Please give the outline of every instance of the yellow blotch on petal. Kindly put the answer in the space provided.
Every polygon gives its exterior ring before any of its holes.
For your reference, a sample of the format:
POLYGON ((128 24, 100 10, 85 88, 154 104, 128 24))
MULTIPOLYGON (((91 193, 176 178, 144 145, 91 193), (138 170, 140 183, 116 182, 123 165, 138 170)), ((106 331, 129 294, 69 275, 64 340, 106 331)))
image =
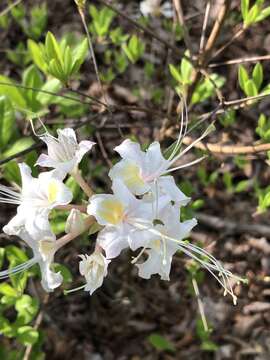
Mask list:
POLYGON ((121 173, 123 180, 127 187, 131 189, 135 189, 139 187, 141 187, 145 185, 144 181, 141 176, 140 173, 140 169, 137 165, 128 163, 122 168, 121 173))
POLYGON ((49 184, 48 189, 48 199, 50 203, 52 203, 56 201, 59 188, 57 183, 55 181, 51 181, 49 184))
POLYGON ((115 225, 122 221, 122 220, 124 216, 124 208, 122 203, 118 201, 109 199, 108 200, 104 200, 101 204, 99 211, 98 210, 100 217, 101 217, 107 222, 111 224, 115 225))

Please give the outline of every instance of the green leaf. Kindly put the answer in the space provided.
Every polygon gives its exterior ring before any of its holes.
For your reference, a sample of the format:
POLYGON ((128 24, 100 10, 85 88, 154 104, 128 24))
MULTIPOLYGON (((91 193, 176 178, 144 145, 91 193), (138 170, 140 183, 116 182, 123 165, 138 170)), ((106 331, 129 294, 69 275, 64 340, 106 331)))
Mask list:
POLYGON ((201 346, 201 349, 205 351, 209 351, 213 352, 218 350, 218 346, 213 342, 209 340, 205 341, 204 341, 201 346))
POLYGON ((48 61, 51 62, 49 61, 53 59, 57 60, 63 67, 63 60, 60 48, 54 36, 51 32, 48 32, 46 37, 45 42, 46 53, 48 57, 48 61))
POLYGON ((5 253, 5 248, 0 247, 0 268, 1 270, 3 265, 5 253))
POLYGON ((41 45, 37 43, 30 39, 29 39, 27 43, 28 44, 28 48, 31 55, 32 59, 35 64, 42 72, 46 74, 47 72, 47 66, 45 61, 44 60, 43 52, 41 49, 41 45))
MULTIPOLYGON (((191 82, 191 78, 193 70, 193 66, 190 61, 189 61, 184 57, 181 62, 180 69, 181 67, 181 75, 183 84, 190 84, 191 82)), ((188 58, 189 56, 189 52, 186 51, 185 54, 188 58)))
POLYGON ((258 91, 256 86, 253 80, 250 79, 246 82, 245 87, 245 92, 248 97, 250 97, 258 95, 258 91))
POLYGON ((241 180, 243 181, 239 181, 235 188, 235 190, 237 193, 241 192, 246 191, 250 183, 250 181, 248 180, 241 180))
POLYGON ((39 307, 39 303, 37 299, 31 297, 31 296, 24 294, 16 301, 15 308, 18 313, 17 320, 16 322, 22 325, 25 325, 31 322, 34 318, 38 312, 39 307))
POLYGON ((249 8, 249 0, 241 0, 241 11, 244 22, 245 21, 247 17, 249 8))
POLYGON ((257 63, 254 68, 252 73, 252 77, 258 91, 259 91, 263 81, 263 68, 261 64, 259 63, 257 63))
POLYGON ((261 21, 270 16, 270 6, 269 6, 265 8, 264 8, 256 18, 256 22, 257 22, 261 21))
MULTIPOLYGON (((39 89, 43 86, 43 81, 40 73, 35 65, 32 65, 26 69, 23 73, 22 82, 24 86, 32 88, 39 89)), ((27 90, 25 90, 25 97, 27 100, 28 108, 29 110, 34 112, 39 111, 41 107, 38 101, 36 100, 38 93, 37 91, 27 90)))
MULTIPOLYGON (((54 93, 58 93, 58 91, 62 88, 62 84, 61 83, 58 79, 52 78, 51 77, 41 88, 41 90, 46 91, 48 91, 54 93)), ((56 96, 54 95, 47 94, 43 92, 39 92, 36 99, 43 105, 47 105, 55 101, 56 96)))
POLYGON ((84 62, 87 55, 88 49, 88 44, 87 39, 84 39, 81 43, 74 48, 72 52, 72 62, 73 60, 71 74, 75 74, 79 69, 83 62, 84 62))
POLYGON ((28 326, 24 326, 17 329, 17 333, 16 336, 18 340, 19 341, 24 345, 32 345, 36 343, 38 341, 39 335, 38 331, 33 328, 34 327, 28 326))
POLYGON ((9 99, 1 95, 0 100, 0 147, 3 152, 4 148, 8 143, 14 131, 15 119, 15 115, 14 110, 11 103, 9 99))
POLYGON ((25 137, 18 140, 3 154, 3 158, 5 158, 11 156, 12 156, 18 152, 20 152, 24 150, 30 146, 34 143, 33 139, 29 137, 25 137))
POLYGON ((182 83, 182 77, 180 72, 178 68, 171 64, 169 64, 169 69, 171 74, 174 78, 174 79, 180 83, 182 83))
POLYGON ((4 282, 0 284, 0 294, 10 297, 16 298, 18 295, 18 294, 17 290, 13 288, 10 284, 4 282))
POLYGON ((152 346, 153 346, 158 350, 166 351, 170 351, 175 352, 175 348, 173 344, 168 340, 164 337, 158 334, 151 334, 148 338, 148 340, 152 346))
POLYGON ((239 84, 242 90, 245 91, 245 86, 246 82, 250 79, 249 78, 248 74, 245 68, 243 67, 245 66, 240 65, 238 69, 238 78, 239 84))
POLYGON ((14 82, 7 77, 2 75, 0 75, 0 91, 0 95, 3 95, 9 98, 13 105, 16 106, 23 108, 25 108, 27 106, 21 90, 15 86, 11 86, 13 83, 14 82), (10 84, 9 86, 1 84, 2 83, 10 84))
POLYGON ((260 10, 260 6, 259 6, 256 4, 252 6, 247 15, 246 19, 244 23, 247 28, 249 26, 256 22, 256 19, 259 14, 260 10))

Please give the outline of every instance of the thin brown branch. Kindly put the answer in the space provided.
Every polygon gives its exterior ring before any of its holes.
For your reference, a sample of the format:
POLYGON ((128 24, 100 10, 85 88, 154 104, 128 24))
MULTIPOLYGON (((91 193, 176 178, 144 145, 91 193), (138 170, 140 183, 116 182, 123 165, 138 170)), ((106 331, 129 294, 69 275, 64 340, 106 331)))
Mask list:
POLYGON ((220 48, 213 54, 212 59, 216 57, 228 47, 238 38, 245 32, 246 28, 241 27, 232 37, 229 41, 220 48))
POLYGON ((95 133, 97 140, 97 141, 101 151, 103 157, 110 169, 113 165, 113 164, 110 159, 104 146, 100 133, 98 131, 95 133))
POLYGON ((270 60, 270 54, 266 55, 260 56, 247 57, 235 59, 229 60, 224 62, 216 63, 210 63, 208 66, 208 68, 214 68, 222 66, 239 64, 251 62, 266 61, 270 60))
POLYGON ((186 26, 184 17, 183 13, 181 0, 173 0, 174 5, 176 13, 179 23, 182 28, 183 32, 183 37, 185 44, 191 55, 192 57, 194 50, 193 52, 193 47, 192 42, 190 38, 188 30, 186 26))
POLYGON ((209 37, 206 44, 205 49, 201 58, 201 61, 203 66, 209 62, 214 47, 221 30, 222 26, 229 11, 230 10, 231 0, 224 0, 224 1, 222 5, 219 10, 218 16, 215 22, 209 37))
POLYGON ((209 17, 211 4, 211 0, 208 0, 206 6, 204 18, 203 24, 201 37, 200 40, 199 53, 201 54, 203 52, 205 43, 205 38, 207 25, 209 17))
MULTIPOLYGON (((9 87, 13 87, 20 88, 26 90, 30 90, 34 92, 40 92, 45 94, 63 98, 77 102, 78 102, 89 105, 91 104, 88 102, 84 102, 83 100, 71 97, 71 96, 60 94, 42 89, 41 88, 37 88, 25 86, 17 83, 12 83, 0 82, 0 86, 1 85, 9 87)), ((97 102, 98 100, 94 98, 90 99, 97 102)), ((71 89, 67 89, 70 91, 72 90, 71 89)), ((73 91, 73 90, 71 91, 75 92, 77 91, 73 91)))
MULTIPOLYGON (((240 145, 225 145, 218 143, 214 144, 210 143, 204 143, 200 141, 193 146, 197 148, 199 148, 197 149, 208 151, 212 153, 224 154, 228 155, 245 154, 253 154, 270 150, 270 143, 264 144, 240 145)), ((183 139, 183 143, 188 146, 194 142, 193 138, 187 136, 183 139)))
POLYGON ((7 14, 16 6, 20 4, 23 0, 19 0, 15 1, 14 3, 12 3, 8 6, 2 11, 0 13, 0 17, 1 17, 7 14))

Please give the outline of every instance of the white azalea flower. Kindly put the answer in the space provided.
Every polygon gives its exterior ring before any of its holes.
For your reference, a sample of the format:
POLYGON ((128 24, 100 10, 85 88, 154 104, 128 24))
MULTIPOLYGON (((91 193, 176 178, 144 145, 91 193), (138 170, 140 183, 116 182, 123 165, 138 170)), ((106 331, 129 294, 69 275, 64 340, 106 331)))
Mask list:
POLYGON ((12 269, 0 272, 0 279, 8 277, 10 275, 18 273, 27 269, 37 263, 39 264, 42 277, 41 284, 45 291, 49 292, 61 285, 63 279, 60 273, 56 273, 51 270, 51 265, 53 261, 56 248, 56 239, 54 234, 52 233, 48 221, 40 232, 34 237, 30 235, 26 228, 22 217, 15 216, 3 229, 4 232, 9 235, 16 235, 26 242, 28 246, 32 249, 34 255, 32 259, 23 264, 21 264, 12 269))
POLYGON ((46 144, 48 148, 48 155, 44 154, 41 154, 37 161, 36 165, 53 168, 61 171, 66 174, 68 173, 72 173, 80 162, 85 154, 90 151, 92 147, 95 143, 90 141, 82 141, 78 144, 76 137, 75 131, 70 128, 63 129, 57 129, 58 137, 57 139, 48 133, 40 137, 46 144))
POLYGON ((27 232, 34 238, 39 236, 40 232, 47 228, 48 216, 50 211, 54 208, 60 205, 67 205, 72 199, 72 193, 62 182, 64 175, 55 170, 48 172, 41 173, 38 178, 31 177, 31 168, 24 163, 19 165, 22 181, 22 188, 20 194, 4 186, 0 185, 0 202, 5 203, 10 203, 18 205, 16 218, 23 223, 27 232))
POLYGON ((186 238, 191 230, 197 223, 197 219, 188 220, 181 223, 179 220, 180 218, 179 208, 177 206, 173 206, 169 204, 159 212, 156 225, 154 227, 155 231, 152 235, 152 239, 148 243, 146 252, 148 256, 147 260, 141 264, 136 264, 139 270, 139 276, 148 280, 153 274, 159 274, 163 280, 169 280, 169 276, 171 267, 172 256, 179 250, 179 244, 168 239, 169 237, 180 240, 186 238), (167 239, 163 236, 167 236, 167 239))
POLYGON ((86 284, 84 288, 85 291, 89 291, 91 296, 94 291, 102 285, 104 279, 107 275, 107 268, 110 261, 105 258, 100 251, 96 250, 93 254, 89 255, 85 254, 80 256, 82 260, 80 261, 79 266, 80 274, 84 276, 86 280, 86 284))
POLYGON ((145 0, 140 3, 140 10, 144 16, 150 16, 148 15, 158 16, 161 14, 168 18, 174 17, 173 16, 173 11, 172 6, 170 2, 166 2, 163 4, 161 4, 161 0, 145 0))
POLYGON ((113 166, 109 173, 112 180, 117 179, 121 179, 133 194, 138 195, 142 195, 150 191, 158 197, 165 194, 169 196, 171 200, 180 204, 181 205, 186 205, 190 199, 184 195, 176 185, 173 177, 166 174, 170 171, 169 169, 175 160, 169 160, 165 159, 161 152, 160 145, 158 142, 151 143, 146 152, 142 151, 139 144, 128 139, 123 141, 121 145, 115 148, 122 158, 123 159, 113 166))
POLYGON ((139 230, 135 225, 138 223, 143 223, 151 221, 153 217, 153 208, 151 203, 147 203, 142 200, 138 200, 135 196, 131 194, 127 187, 119 180, 114 180, 112 187, 114 193, 113 195, 107 194, 95 195, 90 198, 90 203, 87 209, 88 214, 94 216, 100 225, 105 226, 104 229, 99 232, 97 240, 98 244, 105 250, 107 259, 109 259, 117 257, 123 249, 129 247, 134 250, 141 246, 144 246, 149 235, 148 231, 139 230))

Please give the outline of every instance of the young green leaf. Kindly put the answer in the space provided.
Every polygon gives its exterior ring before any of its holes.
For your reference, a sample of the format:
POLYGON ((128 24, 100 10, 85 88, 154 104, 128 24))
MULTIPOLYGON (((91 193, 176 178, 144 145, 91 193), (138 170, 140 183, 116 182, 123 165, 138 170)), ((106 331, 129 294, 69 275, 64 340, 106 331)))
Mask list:
POLYGON ((238 78, 239 84, 242 90, 245 91, 245 86, 246 82, 250 79, 249 78, 248 74, 245 68, 243 67, 245 66, 240 65, 238 71, 238 78))
POLYGON ((257 63, 254 68, 252 73, 252 77, 258 91, 260 90, 263 80, 263 68, 261 64, 259 63, 257 63))
POLYGON ((154 346, 157 350, 166 351, 170 351, 175 352, 175 348, 173 344, 168 340, 164 337, 158 334, 151 334, 148 338, 148 340, 152 346, 154 346))
POLYGON ((0 147, 2 151, 6 146, 11 138, 11 137, 13 133, 15 121, 15 115, 13 107, 9 99, 3 96, 0 96, 0 147))

